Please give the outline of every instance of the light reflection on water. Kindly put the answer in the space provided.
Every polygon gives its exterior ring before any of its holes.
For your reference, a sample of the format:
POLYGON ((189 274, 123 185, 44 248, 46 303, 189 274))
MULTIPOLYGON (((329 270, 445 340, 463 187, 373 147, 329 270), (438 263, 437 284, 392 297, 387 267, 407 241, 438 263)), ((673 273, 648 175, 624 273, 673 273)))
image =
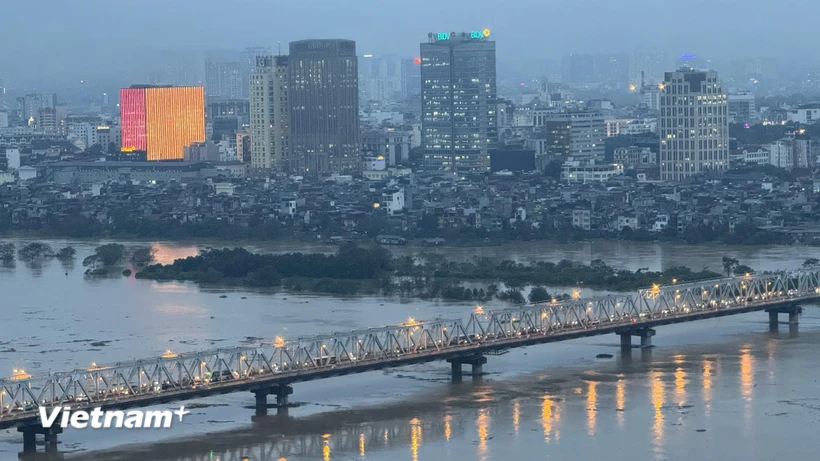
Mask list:
MULTIPOLYGON (((639 459, 715 459, 720 449, 744 451, 747 459, 815 459, 795 450, 820 447, 812 436, 783 454, 764 457, 764 437, 787 426, 798 432, 812 427, 817 415, 799 399, 816 399, 814 381, 820 378, 820 359, 813 354, 820 344, 820 317, 811 310, 801 318, 800 336, 766 335, 766 316, 755 314, 661 329, 652 355, 635 353, 633 360, 593 361, 584 358, 617 346, 617 338, 606 337, 528 348, 529 357, 515 351, 490 361, 484 381, 457 386, 446 383, 446 366, 432 365, 399 370, 420 380, 399 380, 390 374, 370 373, 338 385, 336 380, 322 381, 314 394, 296 388, 303 405, 290 420, 274 427, 249 425, 248 396, 233 393, 215 402, 226 407, 224 417, 213 416, 219 409, 200 410, 202 420, 181 434, 182 440, 140 445, 141 454, 92 452, 99 447, 82 432, 68 431, 61 439, 61 448, 76 447, 86 452, 67 454, 66 459, 113 460, 187 460, 207 449, 219 454, 239 448, 252 454, 251 461, 364 458, 375 461, 488 459, 542 459, 547 451, 553 459, 605 458, 615 461, 639 459), (650 447, 652 453, 642 457, 611 452, 612 447, 650 447), (242 429, 235 433, 221 430, 212 420, 225 420, 242 429), (373 389, 383 397, 375 404, 368 400, 373 389), (327 402, 344 410, 328 410, 327 402)), ((27 306, 12 319, 9 338, 0 338, 0 368, 43 362, 41 370, 69 368, 102 360, 111 361, 184 347, 198 349, 236 343, 246 336, 293 338, 300 335, 327 331, 328 324, 357 328, 414 318, 461 317, 475 307, 415 301, 404 305, 373 297, 354 301, 304 296, 227 292, 228 300, 183 283, 158 284, 132 279, 84 280, 79 265, 67 278, 59 264, 45 265, 40 279, 22 264, 15 269, 0 273, 1 282, 12 288, 8 294, 11 305, 27 306), (73 341, 84 338, 115 341, 100 349, 73 341), (2 353, 7 340, 22 344, 17 353, 2 353), (39 288, 43 280, 50 280, 53 295, 39 288), (49 343, 46 332, 57 330, 49 343)), ((18 435, 0 433, 0 460, 19 449, 18 435)), ((673 259, 658 260, 651 264, 670 264, 673 259)), ((702 255, 715 249, 694 249, 702 255)))

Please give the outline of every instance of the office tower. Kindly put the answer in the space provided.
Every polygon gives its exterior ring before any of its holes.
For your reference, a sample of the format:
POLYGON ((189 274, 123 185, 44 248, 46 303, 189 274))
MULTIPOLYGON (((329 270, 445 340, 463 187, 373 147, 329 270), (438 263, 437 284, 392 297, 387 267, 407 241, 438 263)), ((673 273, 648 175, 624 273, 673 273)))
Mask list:
POLYGON ((257 57, 255 70, 251 73, 249 90, 250 106, 251 167, 258 169, 275 169, 279 171, 292 171, 295 167, 291 153, 289 96, 288 91, 288 56, 261 56, 257 57))
POLYGON ((52 94, 28 94, 24 96, 23 114, 26 124, 33 126, 37 126, 37 119, 40 109, 54 109, 56 105, 56 95, 52 94))
POLYGON ((432 33, 428 35, 429 42, 421 44, 422 145, 425 169, 447 171, 457 173, 486 172, 490 170, 489 151, 496 148, 498 137, 496 106, 496 43, 490 39, 490 30, 457 33, 432 33))
POLYGON ((594 82, 595 78, 594 69, 594 61, 592 55, 578 54, 569 54, 564 57, 562 63, 563 83, 567 84, 578 85, 588 84, 594 82))
POLYGON ((421 67, 421 58, 407 58, 402 60, 401 67, 401 93, 402 99, 408 99, 417 96, 421 94, 421 77, 420 73, 421 67))
POLYGON ((660 169, 661 179, 676 181, 688 178, 710 170, 724 170, 728 169, 729 147, 727 96, 723 90, 715 71, 697 71, 689 67, 683 67, 676 71, 666 73, 660 98, 660 123, 658 128, 660 140, 660 169))
POLYGON ((241 99, 247 95, 247 80, 248 75, 245 71, 241 62, 223 62, 208 60, 205 64, 205 93, 208 98, 241 99))
POLYGON ((183 159, 183 147, 195 142, 205 142, 204 87, 183 87, 139 85, 121 89, 120 96, 122 136, 122 152, 145 151, 148 160, 174 160, 183 159))
POLYGON ((355 42, 350 40, 327 39, 297 41, 290 43, 289 70, 289 94, 291 114, 291 144, 294 156, 300 163, 300 169, 304 174, 317 175, 328 173, 352 173, 360 170, 358 79, 358 68, 355 42))

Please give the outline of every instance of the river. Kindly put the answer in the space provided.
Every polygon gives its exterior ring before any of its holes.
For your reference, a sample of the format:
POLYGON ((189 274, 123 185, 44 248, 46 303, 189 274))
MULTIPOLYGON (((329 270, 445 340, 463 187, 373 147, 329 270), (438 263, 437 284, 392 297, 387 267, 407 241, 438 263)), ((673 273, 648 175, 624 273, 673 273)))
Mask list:
MULTIPOLYGON (((168 431, 68 430, 60 436, 59 451, 68 460, 186 460, 193 459, 308 460, 312 459, 357 460, 567 459, 654 460, 719 459, 726 460, 816 460, 820 442, 812 433, 820 417, 817 382, 820 377, 820 310, 810 307, 801 315, 800 332, 769 333, 765 314, 751 314, 660 328, 654 340, 656 347, 621 355, 616 337, 599 337, 515 350, 503 356, 490 356, 483 378, 450 384, 448 364, 435 363, 295 385, 289 416, 252 419, 253 395, 237 393, 195 401, 194 412, 168 431), (613 353, 613 359, 595 359, 602 352, 613 353)), ((257 342, 258 338, 293 337, 434 317, 467 317, 474 305, 375 297, 339 298, 254 290, 204 290, 191 283, 159 283, 126 277, 85 278, 81 261, 99 243, 50 241, 55 248, 69 243, 79 250, 74 266, 52 260, 36 266, 17 261, 16 267, 0 269, 3 298, 0 314, 0 375, 9 375, 14 367, 37 373, 162 354, 257 342)), ((676 265, 722 270, 721 257, 730 256, 761 271, 799 266, 808 257, 820 257, 820 248, 695 246, 623 242, 595 242, 567 245, 540 243, 474 248, 393 248, 394 252, 437 251, 455 259, 469 259, 477 255, 523 261, 572 259, 584 262, 599 258, 616 267, 660 269, 676 265)), ((207 245, 153 244, 160 263, 193 254, 207 245)), ((13 430, 0 432, 0 461, 16 459, 23 438, 13 430)), ((335 251, 327 245, 277 244, 256 245, 258 251, 335 251)), ((503 306, 493 301, 484 310, 503 306)), ((19 248, 27 241, 13 240, 19 248)))

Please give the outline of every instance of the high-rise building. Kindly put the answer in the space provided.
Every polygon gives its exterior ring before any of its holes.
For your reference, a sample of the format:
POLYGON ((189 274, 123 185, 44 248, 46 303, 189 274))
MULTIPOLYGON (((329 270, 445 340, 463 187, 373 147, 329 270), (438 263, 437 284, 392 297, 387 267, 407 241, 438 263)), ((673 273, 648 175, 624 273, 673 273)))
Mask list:
POLYGON ((727 170, 729 161, 729 142, 727 97, 715 71, 697 71, 690 67, 683 67, 674 72, 666 72, 660 98, 660 121, 658 129, 660 140, 660 172, 662 180, 679 181, 712 170, 727 170))
POLYGON ((36 129, 43 132, 48 135, 54 135, 58 134, 60 124, 59 123, 56 109, 52 108, 40 108, 35 116, 36 124, 36 129))
POLYGON ((245 71, 241 62, 223 62, 208 60, 205 64, 205 93, 208 98, 239 99, 247 96, 247 87, 248 75, 245 71))
POLYGON ((420 73, 421 67, 421 58, 408 58, 401 61, 401 93, 402 99, 407 99, 421 95, 421 77, 420 73))
MULTIPOLYGON (((281 171, 293 171, 296 167, 291 154, 289 93, 288 88, 288 56, 259 56, 256 61, 256 69, 251 73, 249 90, 250 106, 251 168, 260 169, 275 169, 281 171)), ((236 147, 239 149, 239 140, 236 147)))
POLYGON ((299 168, 303 174, 318 175, 328 173, 350 173, 360 171, 360 148, 358 85, 358 65, 355 42, 350 40, 330 39, 291 41, 289 48, 289 93, 291 116, 291 135, 293 154, 300 163, 299 168))
POLYGON ((737 123, 754 123, 758 118, 755 102, 755 98, 753 94, 749 92, 742 91, 734 94, 728 94, 728 110, 730 122, 737 123))
POLYGON ((120 97, 122 136, 122 152, 145 151, 149 160, 172 160, 183 159, 183 148, 192 142, 205 142, 204 87, 133 86, 121 89, 120 97))
POLYGON ((604 115, 600 112, 592 111, 579 111, 553 112, 546 110, 533 111, 532 118, 535 132, 546 141, 545 150, 550 154, 565 157, 569 156, 582 163, 599 162, 603 161, 605 156, 606 120, 604 115))
POLYGON ((359 82, 361 98, 365 101, 393 101, 400 98, 402 89, 401 88, 402 79, 401 72, 401 61, 397 55, 374 56, 373 54, 365 54, 359 61, 359 82))
POLYGON ((428 42, 421 45, 422 144, 425 169, 467 173, 490 172, 490 151, 495 149, 498 141, 496 75, 496 47, 488 30, 457 33, 429 33, 428 42))
POLYGON ((25 122, 31 126, 37 126, 37 119, 40 109, 54 109, 56 105, 56 94, 25 94, 24 99, 23 114, 25 122))
POLYGON ((584 54, 569 54, 564 57, 562 63, 563 83, 573 85, 580 85, 592 83, 595 79, 595 69, 593 56, 584 54))

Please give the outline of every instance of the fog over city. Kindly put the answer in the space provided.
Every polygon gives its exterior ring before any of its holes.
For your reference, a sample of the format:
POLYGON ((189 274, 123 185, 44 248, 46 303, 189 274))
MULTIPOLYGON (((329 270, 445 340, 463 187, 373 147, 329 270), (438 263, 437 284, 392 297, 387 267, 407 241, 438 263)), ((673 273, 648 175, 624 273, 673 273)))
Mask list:
POLYGON ((359 53, 418 55, 418 47, 430 31, 469 30, 490 27, 498 44, 499 74, 538 62, 556 60, 566 53, 661 51, 672 54, 693 53, 713 61, 746 58, 800 58, 796 65, 810 66, 817 53, 804 44, 810 43, 820 5, 816 1, 798 0, 785 3, 757 0, 694 0, 683 2, 648 0, 609 1, 601 0, 553 1, 529 0, 418 0, 413 2, 364 0, 335 1, 325 0, 188 0, 166 1, 41 0, 4 2, 0 42, 0 73, 8 86, 38 86, 56 87, 65 82, 84 79, 117 83, 144 78, 144 68, 174 60, 173 51, 205 51, 219 49, 240 49, 251 46, 270 47, 275 53, 277 44, 307 38, 343 38, 356 40, 359 53))

